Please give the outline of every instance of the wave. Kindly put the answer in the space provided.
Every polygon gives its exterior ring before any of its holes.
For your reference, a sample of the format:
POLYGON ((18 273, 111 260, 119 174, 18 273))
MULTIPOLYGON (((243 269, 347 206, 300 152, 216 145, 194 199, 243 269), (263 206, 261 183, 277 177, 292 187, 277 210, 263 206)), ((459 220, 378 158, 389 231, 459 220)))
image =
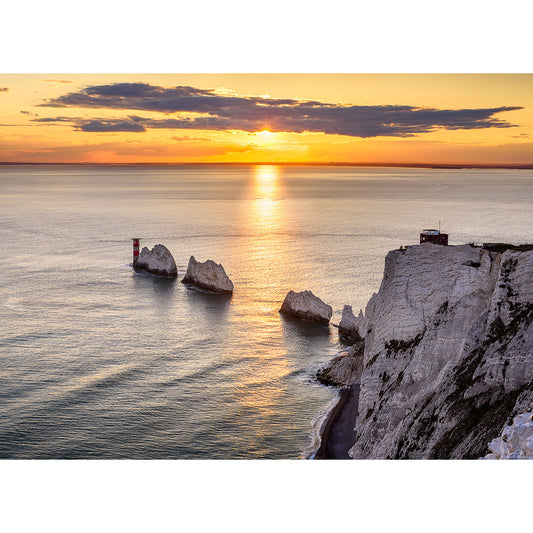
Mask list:
POLYGON ((254 360, 254 357, 242 357, 242 358, 218 362, 201 368, 196 371, 186 375, 174 378, 164 382, 158 383, 158 385, 169 387, 181 383, 194 383, 197 379, 214 373, 221 370, 246 363, 254 360))
POLYGON ((62 383, 41 389, 25 398, 21 398, 11 404, 5 412, 11 411, 16 415, 14 419, 31 417, 34 411, 39 413, 43 410, 56 410, 61 407, 74 405, 82 397, 87 394, 91 395, 98 391, 104 391, 125 381, 141 371, 140 365, 128 364, 130 365, 113 365, 98 372, 79 376, 62 383))

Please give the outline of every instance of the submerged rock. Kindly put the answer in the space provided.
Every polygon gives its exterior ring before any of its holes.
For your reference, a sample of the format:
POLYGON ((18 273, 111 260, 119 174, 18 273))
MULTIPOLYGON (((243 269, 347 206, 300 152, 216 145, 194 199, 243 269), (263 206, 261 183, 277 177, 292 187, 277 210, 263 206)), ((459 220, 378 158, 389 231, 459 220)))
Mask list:
POLYGON ((303 320, 328 324, 332 314, 332 307, 324 303, 321 299, 317 297, 310 291, 305 291, 297 293, 291 290, 287 295, 280 309, 281 313, 292 315, 303 320))
POLYGON ((227 275, 222 265, 209 260, 203 263, 199 262, 191 255, 188 266, 187 271, 182 283, 187 284, 191 284, 208 291, 216 293, 232 293, 234 289, 234 284, 227 275))
POLYGON ((344 337, 354 340, 360 340, 361 336, 359 330, 361 324, 364 319, 363 315, 361 310, 358 317, 356 318, 353 313, 352 307, 346 304, 344 307, 341 321, 339 325, 339 334, 344 337))
POLYGON ((156 244, 151 251, 146 247, 143 248, 138 259, 134 264, 134 268, 158 275, 169 277, 177 277, 177 268, 173 257, 168 249, 164 245, 156 244))

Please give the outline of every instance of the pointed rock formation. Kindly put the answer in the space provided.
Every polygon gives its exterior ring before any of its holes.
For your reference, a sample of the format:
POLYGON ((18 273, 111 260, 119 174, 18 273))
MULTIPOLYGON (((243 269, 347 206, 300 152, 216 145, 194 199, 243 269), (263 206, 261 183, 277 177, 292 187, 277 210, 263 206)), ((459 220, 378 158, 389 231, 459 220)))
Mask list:
POLYGON ((218 264, 211 260, 201 263, 195 260, 194 256, 191 256, 188 266, 187 271, 182 283, 187 284, 191 284, 208 291, 216 293, 232 293, 234 289, 234 284, 227 275, 222 265, 218 264))
POLYGON ((332 307, 326 304, 319 298, 313 295, 312 291, 305 291, 297 293, 291 290, 287 295, 280 309, 281 313, 292 315, 303 320, 328 324, 332 314, 332 307))
POLYGON ((361 336, 359 330, 361 324, 364 318, 361 310, 357 318, 353 315, 352 306, 346 305, 344 307, 341 321, 339 325, 339 335, 354 340, 360 340, 361 336))
POLYGON ((177 277, 177 268, 173 257, 168 249, 164 245, 156 244, 151 251, 146 247, 143 248, 138 259, 133 265, 135 269, 142 270, 154 274, 167 277, 177 277))

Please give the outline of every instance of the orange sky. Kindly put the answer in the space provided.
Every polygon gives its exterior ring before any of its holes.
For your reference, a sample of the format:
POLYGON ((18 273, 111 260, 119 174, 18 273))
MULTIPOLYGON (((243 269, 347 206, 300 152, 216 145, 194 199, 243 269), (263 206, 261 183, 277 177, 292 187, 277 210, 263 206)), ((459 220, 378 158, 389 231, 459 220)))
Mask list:
POLYGON ((0 162, 129 163, 244 162, 301 162, 533 164, 533 74, 448 74, 444 75, 426 74, 262 74, 101 74, 0 74, 0 162))

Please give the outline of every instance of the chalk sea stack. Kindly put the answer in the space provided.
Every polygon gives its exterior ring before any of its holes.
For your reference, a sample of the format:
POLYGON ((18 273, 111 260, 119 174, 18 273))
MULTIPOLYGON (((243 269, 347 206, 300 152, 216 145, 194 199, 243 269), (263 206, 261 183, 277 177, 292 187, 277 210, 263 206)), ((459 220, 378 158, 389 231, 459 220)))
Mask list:
POLYGON ((156 244, 151 251, 146 247, 143 248, 137 260, 133 265, 135 269, 144 271, 161 276, 176 278, 177 276, 177 268, 173 257, 169 250, 162 244, 156 244))
POLYGON ((339 325, 339 335, 353 340, 360 340, 361 336, 359 332, 359 326, 362 325, 363 319, 363 315, 361 310, 358 318, 356 318, 353 313, 352 307, 346 304, 344 307, 341 321, 339 325))
POLYGON ((302 292, 297 293, 291 290, 287 295, 280 309, 281 313, 294 316, 305 321, 329 324, 332 314, 332 307, 326 304, 319 298, 315 296, 312 292, 307 290, 302 292))
POLYGON ((234 289, 234 284, 227 275, 222 265, 209 260, 203 263, 196 261, 195 257, 191 255, 185 277, 183 278, 182 283, 187 284, 191 284, 197 287, 214 293, 227 294, 231 294, 234 289))

